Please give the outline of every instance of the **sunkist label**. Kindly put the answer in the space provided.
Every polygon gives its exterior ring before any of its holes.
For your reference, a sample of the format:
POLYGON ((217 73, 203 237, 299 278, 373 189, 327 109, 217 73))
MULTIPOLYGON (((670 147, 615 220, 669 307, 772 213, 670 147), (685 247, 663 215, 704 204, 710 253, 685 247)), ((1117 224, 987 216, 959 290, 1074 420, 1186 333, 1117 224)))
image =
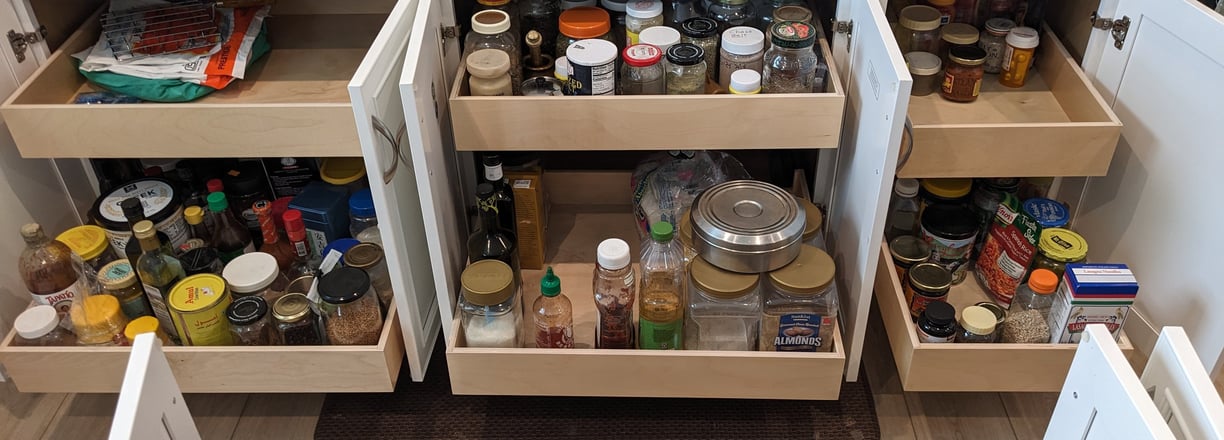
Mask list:
POLYGON ((782 315, 779 321, 778 334, 772 335, 776 351, 792 351, 813 352, 818 350, 823 344, 819 331, 824 319, 822 315, 801 313, 782 315))

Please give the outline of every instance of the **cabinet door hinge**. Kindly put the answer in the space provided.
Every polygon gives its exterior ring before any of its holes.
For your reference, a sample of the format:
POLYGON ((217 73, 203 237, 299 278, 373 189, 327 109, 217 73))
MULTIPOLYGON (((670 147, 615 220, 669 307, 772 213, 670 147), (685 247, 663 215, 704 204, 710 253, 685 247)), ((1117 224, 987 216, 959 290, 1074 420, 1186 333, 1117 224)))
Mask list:
POLYGON ((46 26, 40 26, 37 32, 30 32, 20 33, 15 30, 10 29, 7 34, 8 40, 18 62, 23 62, 26 58, 26 52, 30 44, 33 44, 43 40, 46 36, 48 32, 46 26))
POLYGON ((852 35, 853 25, 853 21, 833 21, 833 32, 846 34, 848 37, 852 35))
POLYGON ((459 26, 447 26, 443 25, 445 26, 441 26, 441 38, 444 42, 450 39, 457 38, 459 35, 459 26))
POLYGON ((1123 48, 1129 28, 1131 24, 1131 20, 1128 16, 1124 16, 1120 19, 1106 18, 1102 18, 1094 11, 1089 18, 1093 28, 1101 30, 1111 31, 1115 48, 1120 50, 1123 48))

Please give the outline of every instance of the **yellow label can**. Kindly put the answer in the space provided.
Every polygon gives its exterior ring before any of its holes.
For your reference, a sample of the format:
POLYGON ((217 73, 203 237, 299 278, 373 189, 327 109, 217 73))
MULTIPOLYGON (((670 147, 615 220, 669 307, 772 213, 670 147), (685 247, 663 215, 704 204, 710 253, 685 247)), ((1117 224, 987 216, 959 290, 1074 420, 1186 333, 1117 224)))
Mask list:
POLYGON ((233 344, 228 321, 225 315, 226 311, 232 300, 223 277, 212 274, 198 274, 184 279, 175 285, 171 290, 167 300, 173 322, 184 346, 225 346, 233 344))

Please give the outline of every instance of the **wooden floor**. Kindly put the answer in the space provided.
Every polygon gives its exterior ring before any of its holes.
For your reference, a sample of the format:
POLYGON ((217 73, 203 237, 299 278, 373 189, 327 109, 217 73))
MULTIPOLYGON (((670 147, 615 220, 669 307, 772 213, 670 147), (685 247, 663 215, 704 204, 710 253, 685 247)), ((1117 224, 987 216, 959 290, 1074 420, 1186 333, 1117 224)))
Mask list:
MULTIPOLYGON (((907 393, 902 390, 882 326, 872 325, 868 334, 864 360, 867 376, 872 386, 883 439, 1041 439, 1058 396, 1053 393, 907 393)), ((323 394, 196 394, 185 397, 204 439, 310 439, 324 399, 323 394)), ((81 439, 106 438, 117 396, 101 394, 25 394, 17 392, 12 383, 0 383, 0 439, 81 439)), ((879 316, 873 316, 870 323, 879 324, 879 316)))

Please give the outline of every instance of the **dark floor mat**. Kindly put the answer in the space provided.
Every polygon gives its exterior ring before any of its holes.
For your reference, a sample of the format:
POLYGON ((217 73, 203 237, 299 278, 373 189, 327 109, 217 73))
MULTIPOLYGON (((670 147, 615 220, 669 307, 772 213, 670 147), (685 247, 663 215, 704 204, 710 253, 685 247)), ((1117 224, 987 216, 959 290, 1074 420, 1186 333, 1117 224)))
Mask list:
POLYGON ((444 354, 439 341, 424 383, 411 382, 406 362, 395 393, 328 394, 316 427, 316 439, 538 439, 561 438, 604 439, 880 439, 879 426, 869 386, 864 375, 859 374, 859 382, 843 384, 838 401, 804 401, 705 399, 526 397, 498 396, 456 396, 451 394, 444 354))

